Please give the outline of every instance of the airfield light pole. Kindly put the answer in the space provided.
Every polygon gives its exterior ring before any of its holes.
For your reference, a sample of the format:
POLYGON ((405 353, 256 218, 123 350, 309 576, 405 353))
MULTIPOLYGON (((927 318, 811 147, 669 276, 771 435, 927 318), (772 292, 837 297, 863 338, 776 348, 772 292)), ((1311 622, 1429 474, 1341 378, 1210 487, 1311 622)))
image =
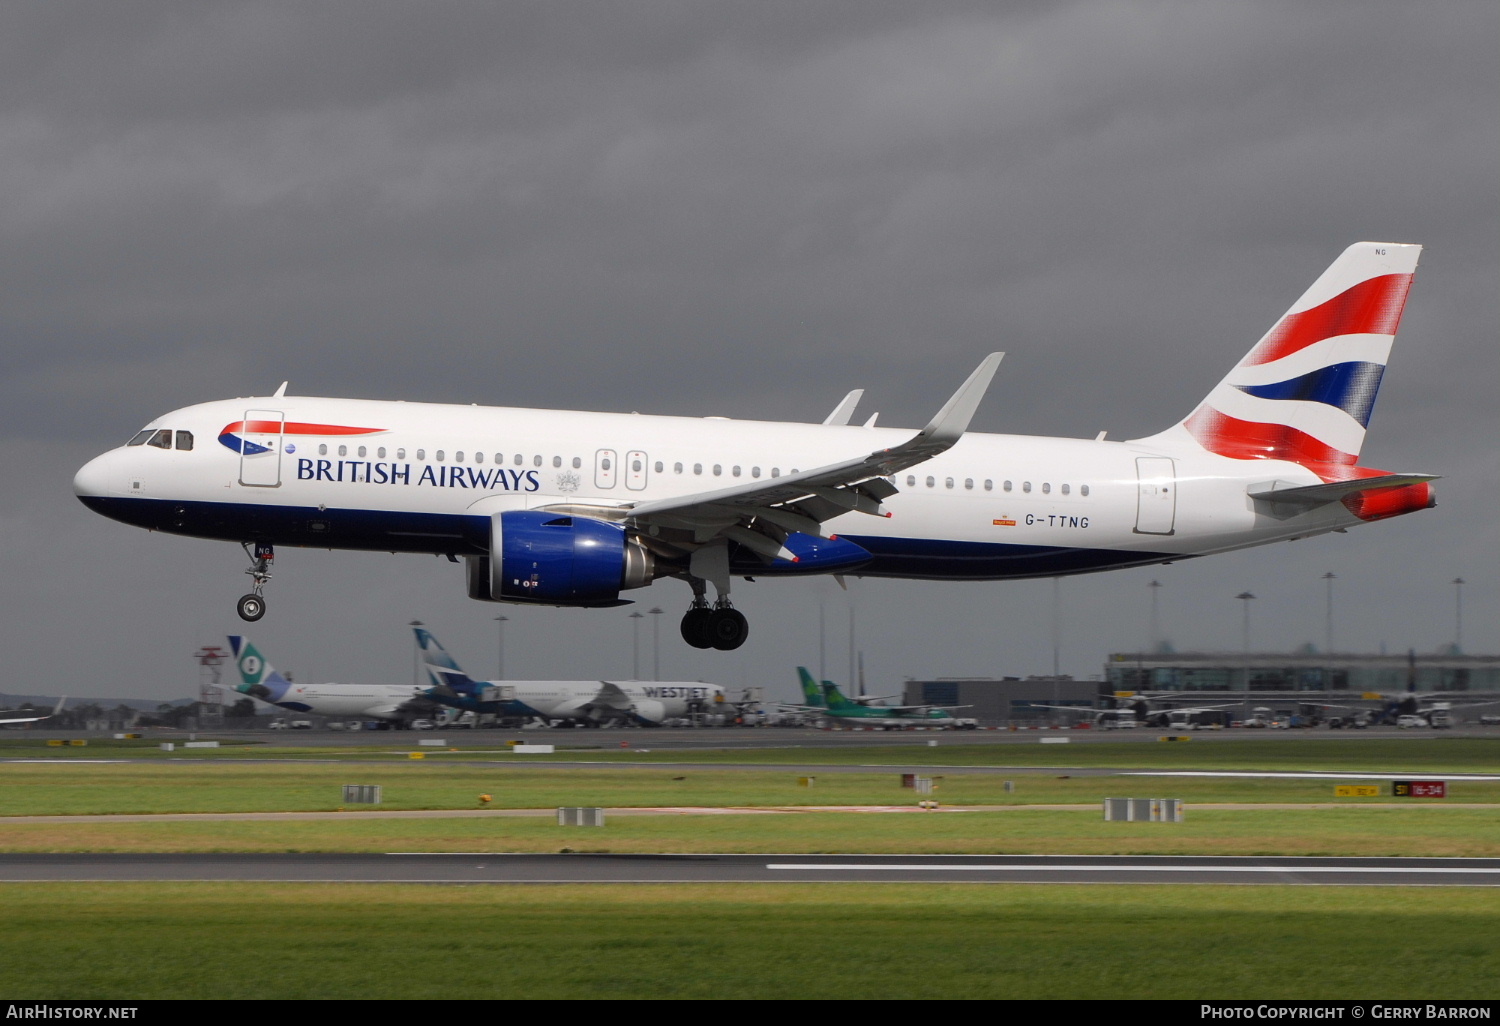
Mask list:
POLYGON ((1244 603, 1243 609, 1242 632, 1243 652, 1247 655, 1250 651, 1250 602, 1256 598, 1251 592, 1245 591, 1235 597, 1244 603))
POLYGON ((504 654, 504 626, 510 619, 504 615, 493 618, 497 624, 498 642, 498 667, 497 680, 505 680, 504 654))
POLYGON ((1462 588, 1466 582, 1463 578, 1459 577, 1451 581, 1455 587, 1456 615, 1455 648, 1457 654, 1462 654, 1462 631, 1463 627, 1462 606, 1462 588))
POLYGON ((421 620, 414 620, 409 622, 409 626, 414 629, 413 640, 414 644, 413 665, 413 686, 420 686, 420 656, 421 648, 420 641, 414 630, 425 625, 421 620))
POLYGON ((1323 579, 1326 583, 1326 618, 1325 641, 1325 655, 1333 652, 1333 582, 1338 578, 1331 572, 1327 572, 1323 575, 1323 579))
POLYGON ((1061 622, 1062 612, 1060 590, 1060 577, 1054 576, 1052 582, 1052 676, 1054 680, 1054 705, 1056 700, 1056 682, 1060 672, 1061 622))
POLYGON ((1159 581, 1153 579, 1149 585, 1151 597, 1149 643, 1151 652, 1160 652, 1162 647, 1161 639, 1158 599, 1159 589, 1163 587, 1159 581))
POLYGON ((644 615, 637 610, 628 615, 633 622, 633 671, 632 680, 640 680, 639 664, 640 660, 639 645, 639 633, 640 621, 644 619, 644 615))
POLYGON ((820 599, 819 612, 819 682, 827 678, 826 667, 826 651, 825 606, 820 599))
POLYGON ((659 630, 660 616, 665 611, 658 607, 654 607, 648 611, 653 620, 653 680, 660 681, 661 677, 660 664, 659 630))

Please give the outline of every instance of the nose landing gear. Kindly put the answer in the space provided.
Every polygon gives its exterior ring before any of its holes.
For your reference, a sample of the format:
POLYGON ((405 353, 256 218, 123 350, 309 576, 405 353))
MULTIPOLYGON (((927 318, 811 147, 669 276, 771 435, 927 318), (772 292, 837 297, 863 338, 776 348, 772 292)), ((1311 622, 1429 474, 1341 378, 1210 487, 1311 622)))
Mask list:
POLYGON ((266 608, 263 589, 272 576, 269 570, 274 558, 273 545, 255 542, 253 554, 249 543, 242 543, 242 547, 253 560, 252 566, 244 572, 252 577, 252 592, 241 597, 237 604, 237 612, 241 619, 250 622, 256 622, 264 616, 266 608))

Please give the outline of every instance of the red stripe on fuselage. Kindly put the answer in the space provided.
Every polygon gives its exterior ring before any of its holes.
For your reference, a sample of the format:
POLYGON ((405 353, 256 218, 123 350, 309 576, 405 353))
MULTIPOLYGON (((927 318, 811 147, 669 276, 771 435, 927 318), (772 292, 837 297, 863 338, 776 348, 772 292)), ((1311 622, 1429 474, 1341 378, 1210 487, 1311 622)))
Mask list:
POLYGON ((224 428, 221 434, 236 432, 257 433, 280 433, 304 435, 325 435, 329 436, 380 433, 386 429, 381 429, 295 422, 284 422, 260 420, 233 422, 224 428))
POLYGON ((1413 274, 1392 274, 1371 278, 1308 310, 1287 314, 1242 362, 1244 366, 1269 363, 1328 338, 1352 334, 1396 334, 1413 274))

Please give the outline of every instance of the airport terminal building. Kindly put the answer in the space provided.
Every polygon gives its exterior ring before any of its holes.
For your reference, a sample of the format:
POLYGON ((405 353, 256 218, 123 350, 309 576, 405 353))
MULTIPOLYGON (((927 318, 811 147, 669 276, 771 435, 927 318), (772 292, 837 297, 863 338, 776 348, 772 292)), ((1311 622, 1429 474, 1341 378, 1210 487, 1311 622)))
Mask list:
POLYGON ((1034 676, 1023 679, 1018 677, 986 678, 943 678, 905 681, 902 703, 909 705, 963 706, 953 711, 956 716, 976 719, 982 727, 1002 726, 1012 723, 1043 723, 1055 720, 1066 722, 1091 712, 1096 706, 1101 685, 1098 681, 1080 681, 1068 676, 1034 676), (1077 716, 1044 706, 1058 706, 1081 710, 1077 716))
POLYGON ((1393 693, 1408 691, 1409 681, 1417 693, 1500 693, 1500 655, 1404 654, 1397 655, 1293 653, 1111 653, 1105 669, 1107 691, 1300 693, 1304 692, 1393 693))

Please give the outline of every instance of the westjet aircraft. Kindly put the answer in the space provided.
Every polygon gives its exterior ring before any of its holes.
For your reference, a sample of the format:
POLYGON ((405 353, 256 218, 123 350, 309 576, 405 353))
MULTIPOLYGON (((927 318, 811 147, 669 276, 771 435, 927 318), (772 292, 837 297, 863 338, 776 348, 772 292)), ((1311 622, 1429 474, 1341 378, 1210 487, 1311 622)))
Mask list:
POLYGON ((672 577, 692 588, 681 634, 695 648, 735 649, 746 640, 748 623, 729 601, 734 577, 834 575, 952 580, 993 580, 1067 575, 1147 565, 1326 533, 1431 507, 1433 475, 1388 473, 1356 464, 1421 247, 1365 242, 1350 246, 1189 415, 1157 435, 1126 441, 965 433, 1002 355, 991 354, 920 433, 850 423, 855 392, 819 425, 288 396, 285 384, 271 396, 209 402, 168 413, 78 470, 74 490, 90 509, 137 527, 240 543, 251 557, 252 591, 238 601, 242 619, 260 619, 276 545, 430 553, 466 561, 468 595, 484 601, 598 607, 627 604, 620 594, 672 577))
POLYGON ((441 704, 480 714, 576 721, 594 725, 617 722, 657 726, 664 720, 723 709, 724 695, 722 686, 693 682, 588 681, 475 681, 470 679, 428 630, 414 628, 432 688, 424 693, 441 704))
POLYGON ((300 684, 289 680, 274 669, 245 637, 232 635, 227 637, 242 682, 233 689, 239 693, 286 710, 332 717, 353 717, 361 719, 394 721, 402 719, 403 708, 407 703, 426 697, 427 688, 409 684, 382 684, 364 685, 349 683, 300 684))

